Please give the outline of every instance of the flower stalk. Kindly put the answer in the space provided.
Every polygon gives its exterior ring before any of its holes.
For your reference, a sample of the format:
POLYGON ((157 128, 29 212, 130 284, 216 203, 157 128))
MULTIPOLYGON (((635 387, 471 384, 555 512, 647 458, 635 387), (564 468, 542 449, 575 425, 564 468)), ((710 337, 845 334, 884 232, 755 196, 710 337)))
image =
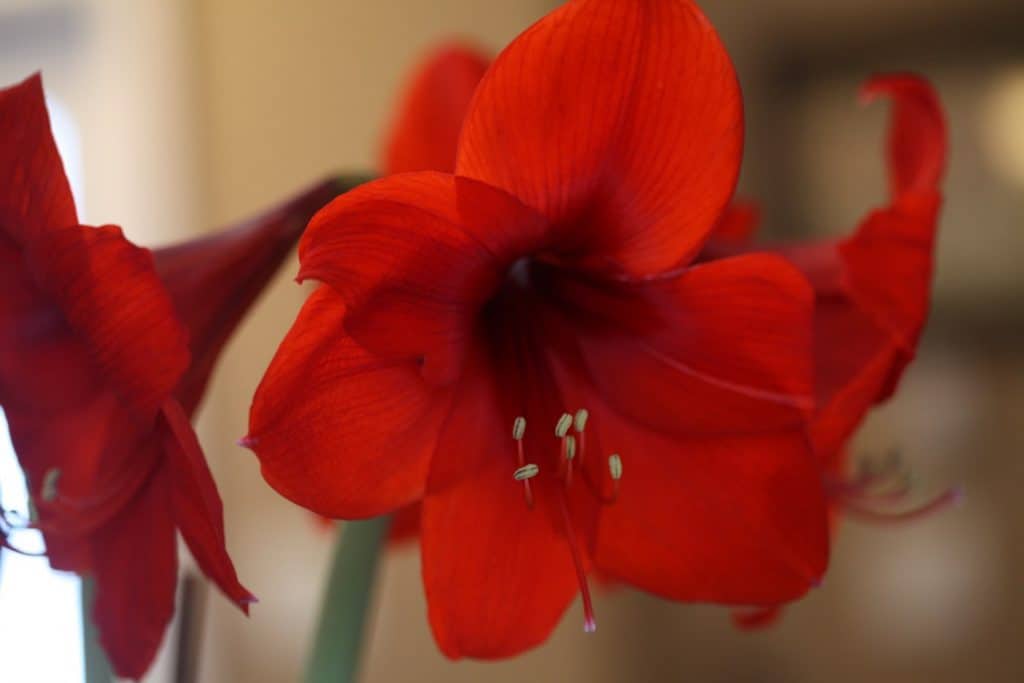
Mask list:
POLYGON ((81 615, 83 648, 86 683, 113 683, 114 679, 112 668, 99 640, 99 632, 92 618, 93 605, 95 600, 95 580, 91 577, 82 576, 80 583, 81 615))
POLYGON ((372 519, 345 523, 340 527, 325 592, 317 631, 305 678, 305 683, 348 683, 355 680, 363 647, 366 623, 381 548, 386 537, 390 518, 380 517, 372 519))

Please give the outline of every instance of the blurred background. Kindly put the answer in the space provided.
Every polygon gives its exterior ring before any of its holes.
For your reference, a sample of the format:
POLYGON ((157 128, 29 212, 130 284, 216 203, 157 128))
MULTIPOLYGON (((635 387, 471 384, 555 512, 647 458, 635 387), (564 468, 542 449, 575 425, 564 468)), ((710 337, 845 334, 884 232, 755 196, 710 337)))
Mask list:
MULTIPOLYGON (((599 632, 584 636, 577 604, 545 647, 502 664, 449 663, 436 651, 427 625, 416 547, 391 550, 384 559, 363 681, 588 681, 943 682, 1024 680, 1024 495, 1024 273, 1024 27, 1019 0, 702 0, 737 64, 746 99, 748 141, 740 194, 763 203, 766 230, 777 236, 842 233, 884 198, 884 106, 860 107, 855 98, 860 81, 876 70, 916 70, 935 82, 948 109, 952 142, 933 314, 920 354, 894 402, 874 414, 854 449, 867 457, 898 447, 926 490, 960 483, 967 493, 964 505, 913 524, 882 527, 845 523, 824 585, 765 633, 734 632, 725 610, 664 602, 626 590, 598 597, 599 632)), ((558 3, 547 0, 319 0, 285 3, 268 0, 110 1, 0 0, 0 84, 10 84, 42 68, 60 141, 86 223, 120 222, 133 240, 149 245, 168 243, 246 217, 329 172, 373 170, 398 89, 419 57, 436 42, 457 35, 494 52, 558 3)), ((197 579, 183 580, 184 608, 148 681, 277 683, 297 680, 309 646, 333 537, 263 483, 253 456, 233 444, 244 432, 251 393, 307 292, 292 283, 294 264, 285 268, 229 345, 201 414, 200 434, 225 501, 229 546, 244 581, 261 598, 249 621, 197 579), (196 667, 179 665, 197 651, 196 667)), ((75 579, 50 574, 44 562, 4 554, 0 575, 0 681, 80 681, 75 579)), ((0 476, 5 504, 17 505, 16 469, 7 444, 0 440, 0 476)))

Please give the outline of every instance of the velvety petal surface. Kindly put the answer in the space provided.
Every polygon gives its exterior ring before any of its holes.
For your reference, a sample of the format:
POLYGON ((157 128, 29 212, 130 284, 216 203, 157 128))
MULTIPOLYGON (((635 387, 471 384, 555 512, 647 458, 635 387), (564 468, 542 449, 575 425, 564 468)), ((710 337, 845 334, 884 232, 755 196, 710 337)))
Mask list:
POLYGON ((431 53, 420 67, 403 93, 383 151, 383 169, 386 174, 428 170, 454 172, 456 148, 465 115, 478 84, 491 61, 477 49, 464 44, 452 43, 443 46, 431 53))
POLYGON ((49 295, 69 325, 88 348, 93 361, 106 379, 126 400, 140 418, 151 419, 177 383, 189 362, 186 331, 176 317, 173 304, 156 275, 151 253, 130 243, 116 226, 101 227, 71 226, 36 235, 25 247, 25 260, 39 287, 49 295))
POLYGON ((313 219, 300 244, 301 277, 324 281, 340 294, 349 312, 343 324, 348 333, 363 346, 382 356, 419 360, 425 376, 439 383, 450 382, 458 375, 472 317, 504 277, 506 268, 539 240, 541 220, 535 214, 504 193, 475 181, 439 173, 398 174, 367 184, 336 199, 313 219))
POLYGON ((47 229, 74 225, 78 223, 73 199, 60 157, 53 139, 40 76, 36 74, 19 84, 0 90, 0 168, 4 169, 4 179, 0 186, 0 230, 20 245, 33 235, 47 229))
POLYGON ((167 476, 153 476, 131 505, 94 536, 95 561, 93 571, 98 586, 93 618, 99 629, 101 642, 118 676, 138 679, 147 671, 163 638, 174 611, 177 565, 175 530, 167 476))
POLYGON ((163 445, 170 481, 170 495, 174 521, 203 573, 217 584, 227 597, 247 612, 249 604, 255 600, 254 596, 240 584, 232 561, 227 553, 221 499, 195 434, 183 409, 171 399, 162 407, 162 415, 166 425, 163 435, 163 445))
POLYGON ((621 449, 624 471, 618 501, 602 510, 595 560, 599 569, 620 580, 670 599, 748 605, 771 605, 801 597, 823 574, 827 565, 828 545, 825 505, 818 468, 806 439, 798 430, 782 433, 710 438, 667 439, 598 408, 594 427, 606 448, 621 449))
POLYGON ((383 359, 366 350, 344 331, 346 308, 340 295, 323 285, 308 300, 276 354, 256 392, 250 412, 250 431, 246 442, 259 457, 264 478, 284 496, 303 506, 328 517, 349 519, 364 518, 386 513, 418 500, 425 490, 428 468, 448 405, 447 393, 426 384, 415 361, 383 359))
POLYGON ((562 300, 565 317, 574 323, 574 329, 564 329, 563 336, 575 333, 588 375, 609 403, 641 423, 668 434, 723 433, 753 432, 803 425, 809 420, 813 406, 812 332, 813 292, 797 270, 776 255, 758 254, 714 261, 689 268, 671 277, 609 287, 599 283, 588 285, 570 279, 558 285, 555 296, 562 300))
POLYGON ((542 213, 551 223, 564 258, 637 274, 659 272, 693 259, 732 194, 739 168, 743 137, 741 96, 733 67, 714 29, 691 0, 572 0, 538 22, 505 48, 484 77, 468 113, 460 143, 455 172, 501 187, 542 213))

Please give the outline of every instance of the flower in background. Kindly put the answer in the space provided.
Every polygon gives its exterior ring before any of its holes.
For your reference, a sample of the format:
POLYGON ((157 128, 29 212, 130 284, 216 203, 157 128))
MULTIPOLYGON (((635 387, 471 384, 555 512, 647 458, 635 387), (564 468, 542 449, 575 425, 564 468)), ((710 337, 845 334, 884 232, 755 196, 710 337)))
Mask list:
POLYGON ((226 550, 220 498, 189 420, 199 400, 217 354, 236 323, 298 237, 308 216, 337 193, 327 184, 314 189, 285 209, 227 234, 152 253, 127 241, 116 226, 81 226, 50 129, 40 78, 36 76, 0 92, 0 168, 5 179, 0 191, 0 398, 18 459, 24 469, 38 520, 31 525, 43 531, 51 567, 93 576, 98 584, 94 613, 102 643, 119 675, 138 679, 149 667, 174 609, 177 566, 175 530, 180 531, 200 567, 243 611, 254 598, 239 582, 226 550))
POLYGON ((438 47, 428 54, 401 93, 394 119, 385 138, 381 156, 381 168, 385 174, 429 170, 454 172, 458 138, 472 98, 491 61, 479 49, 457 42, 449 42, 438 47))
MULTIPOLYGON (((907 364, 914 358, 929 308, 936 227, 941 202, 940 185, 947 154, 946 124, 938 97, 927 81, 912 75, 877 76, 866 83, 861 94, 865 101, 887 96, 894 102, 887 146, 890 193, 888 204, 868 214, 851 236, 812 243, 783 245, 776 249, 802 271, 815 288, 815 390, 817 406, 810 431, 817 457, 822 461, 833 511, 878 520, 913 519, 956 501, 957 491, 948 491, 917 507, 905 509, 910 486, 896 459, 870 466, 850 476, 846 472, 849 440, 870 409, 893 395, 907 364)), ((748 206, 732 214, 731 229, 714 236, 705 252, 708 258, 765 248, 749 242, 757 216, 748 206)), ((761 627, 773 621, 778 609, 739 613, 736 622, 745 627, 761 627)))
POLYGON ((422 500, 421 545, 423 576, 434 636, 445 655, 493 658, 514 655, 545 640, 577 593, 582 593, 587 630, 595 626, 586 575, 592 571, 674 600, 769 606, 799 597, 820 579, 827 563, 828 533, 820 472, 805 434, 813 410, 813 292, 799 271, 776 255, 750 255, 692 264, 733 194, 742 149, 742 105, 733 67, 711 25, 689 0, 572 0, 527 30, 499 56, 480 82, 459 140, 454 173, 400 173, 368 184, 335 200, 313 219, 300 245, 301 278, 321 281, 283 342, 254 397, 248 438, 268 482, 288 498, 323 515, 348 519, 372 518, 422 500))

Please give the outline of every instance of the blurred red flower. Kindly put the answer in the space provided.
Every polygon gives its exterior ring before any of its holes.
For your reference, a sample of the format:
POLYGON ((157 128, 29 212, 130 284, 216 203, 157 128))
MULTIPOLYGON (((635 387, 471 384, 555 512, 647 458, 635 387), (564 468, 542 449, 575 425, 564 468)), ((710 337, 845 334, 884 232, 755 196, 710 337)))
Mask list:
POLYGON ((805 432, 813 407, 813 292, 797 269, 776 255, 737 256, 690 267, 733 193, 742 149, 742 105, 733 67, 713 29, 691 1, 573 0, 540 21, 506 48, 480 82, 459 140, 454 173, 422 172, 391 175, 338 198, 313 219, 300 245, 301 279, 321 280, 278 352, 254 397, 247 440, 260 459, 264 476, 281 494, 323 515, 349 519, 377 516, 422 500, 422 562, 431 626, 445 655, 489 658, 513 655, 545 640, 578 590, 582 591, 588 629, 594 626, 586 575, 592 570, 671 599, 765 606, 796 598, 818 581, 827 564, 828 536, 820 473, 805 432))
MULTIPOLYGON (((941 105, 933 88, 920 77, 902 74, 873 77, 862 87, 862 99, 868 101, 885 96, 893 100, 887 151, 890 192, 889 203, 867 215, 851 236, 807 244, 784 245, 775 248, 805 274, 815 289, 815 392, 817 405, 810 432, 817 457, 822 461, 826 486, 834 514, 845 512, 877 520, 914 518, 956 500, 954 489, 912 509, 902 509, 911 490, 894 460, 849 476, 846 463, 848 441, 871 408, 891 397, 908 363, 913 359, 928 314, 936 229, 941 200, 939 188, 947 155, 947 132, 941 105)), ((705 255, 711 257, 764 248, 746 241, 752 234, 757 215, 748 207, 733 213, 727 235, 712 237, 705 255)), ((738 625, 758 628, 772 622, 778 609, 737 614, 738 625)))
POLYGON ((177 569, 175 529, 180 531, 201 568, 243 611, 254 598, 239 582, 226 551, 220 498, 188 418, 197 405, 217 355, 236 323, 297 239, 308 216, 336 194, 328 184, 315 188, 288 207, 229 233, 158 251, 155 256, 127 241, 116 226, 80 226, 63 167, 51 134, 40 78, 35 76, 0 93, 0 235, 0 399, 19 461, 24 469, 52 567, 94 576, 98 587, 93 617, 117 674, 138 679, 148 668, 173 613, 177 569))

